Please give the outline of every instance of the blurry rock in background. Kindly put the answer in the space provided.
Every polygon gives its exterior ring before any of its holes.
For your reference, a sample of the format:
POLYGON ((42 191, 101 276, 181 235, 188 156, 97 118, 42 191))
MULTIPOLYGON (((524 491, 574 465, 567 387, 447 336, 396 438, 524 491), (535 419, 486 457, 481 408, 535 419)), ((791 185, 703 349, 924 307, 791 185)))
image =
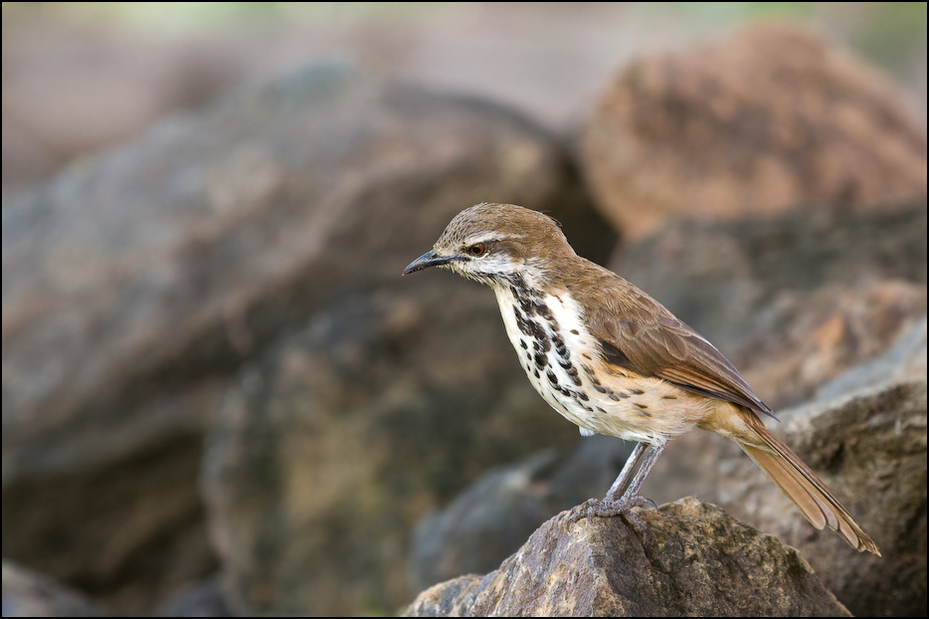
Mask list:
POLYGON ((707 219, 778 213, 798 207, 832 208, 881 207, 925 197, 927 189, 926 125, 917 105, 892 80, 846 51, 792 25, 767 24, 749 27, 721 40, 687 49, 646 54, 622 67, 585 123, 580 152, 585 176, 604 214, 630 238, 639 238, 681 218, 707 219))
POLYGON ((69 169, 47 185, 4 202, 4 276, 4 552, 96 594, 131 595, 138 580, 161 581, 156 597, 216 568, 205 538, 196 475, 202 438, 224 399, 228 401, 208 453, 206 484, 220 557, 246 611, 350 613, 365 594, 376 607, 398 607, 408 594, 394 565, 401 563, 416 509, 444 498, 489 466, 555 443, 542 422, 528 438, 512 408, 542 409, 517 376, 492 298, 449 278, 399 279, 403 266, 430 247, 439 231, 460 208, 490 197, 534 205, 556 215, 590 253, 604 260, 615 237, 584 200, 578 180, 558 143, 533 124, 505 108, 430 94, 420 88, 383 83, 353 65, 323 64, 262 87, 243 88, 203 112, 159 125, 142 140, 69 169), (250 542, 252 534, 276 536, 279 554, 250 542), (242 362, 255 358, 231 396, 226 390, 242 362), (294 577, 267 580, 291 564, 294 577), (307 587, 295 574, 321 574, 307 587), (348 528, 344 536, 332 535, 335 524, 348 528))
POLYGON ((104 615, 101 609, 79 592, 70 589, 42 575, 37 574, 10 561, 2 560, 2 617, 96 617, 104 615))
POLYGON ((140 134, 165 115, 196 107, 234 84, 286 74, 316 57, 332 55, 353 57, 377 74, 433 85, 444 90, 481 96, 517 107, 560 133, 573 133, 617 68, 646 49, 683 49, 695 41, 720 35, 748 21, 773 17, 801 22, 854 49, 893 75, 916 98, 922 118, 926 107, 926 9, 924 3, 692 3, 669 5, 652 3, 334 3, 47 3, 3 2, 3 190, 24 189, 82 155, 140 134))

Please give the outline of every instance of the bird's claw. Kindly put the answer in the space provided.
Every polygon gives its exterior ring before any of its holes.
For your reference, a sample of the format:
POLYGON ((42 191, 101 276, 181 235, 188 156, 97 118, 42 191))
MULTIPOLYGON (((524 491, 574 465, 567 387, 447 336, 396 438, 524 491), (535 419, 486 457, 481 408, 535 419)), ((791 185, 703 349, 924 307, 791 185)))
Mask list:
POLYGON ((646 523, 636 514, 631 511, 631 507, 649 505, 657 510, 657 505, 650 499, 638 496, 622 497, 618 500, 600 499, 592 498, 573 508, 565 515, 564 520, 566 524, 573 524, 586 517, 589 523, 593 517, 609 517, 622 516, 632 525, 642 533, 643 543, 647 545, 649 538, 649 532, 646 523))

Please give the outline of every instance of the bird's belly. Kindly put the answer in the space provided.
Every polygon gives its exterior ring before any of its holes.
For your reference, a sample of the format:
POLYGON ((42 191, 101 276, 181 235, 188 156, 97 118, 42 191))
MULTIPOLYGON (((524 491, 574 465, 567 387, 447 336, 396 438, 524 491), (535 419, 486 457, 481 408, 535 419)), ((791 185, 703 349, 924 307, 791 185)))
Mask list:
POLYGON ((498 291, 497 297, 508 336, 532 385, 550 405, 567 419, 580 427, 584 433, 598 433, 646 443, 664 443, 670 438, 688 431, 709 414, 714 404, 711 399, 688 392, 662 379, 642 376, 621 369, 604 371, 598 347, 581 323, 579 315, 567 293, 520 301, 512 292, 498 291))

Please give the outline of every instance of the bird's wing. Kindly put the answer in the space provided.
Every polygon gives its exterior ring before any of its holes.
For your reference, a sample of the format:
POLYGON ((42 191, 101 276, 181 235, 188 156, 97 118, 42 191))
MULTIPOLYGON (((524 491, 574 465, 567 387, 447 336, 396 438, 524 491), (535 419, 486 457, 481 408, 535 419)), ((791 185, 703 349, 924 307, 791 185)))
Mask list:
POLYGON ((755 394, 732 364, 711 344, 690 327, 678 319, 659 303, 628 282, 611 273, 612 277, 602 286, 595 288, 597 299, 582 304, 589 312, 587 324, 591 327, 592 335, 599 340, 606 362, 629 369, 641 375, 661 378, 689 391, 741 405, 760 415, 774 416, 771 411, 755 394))

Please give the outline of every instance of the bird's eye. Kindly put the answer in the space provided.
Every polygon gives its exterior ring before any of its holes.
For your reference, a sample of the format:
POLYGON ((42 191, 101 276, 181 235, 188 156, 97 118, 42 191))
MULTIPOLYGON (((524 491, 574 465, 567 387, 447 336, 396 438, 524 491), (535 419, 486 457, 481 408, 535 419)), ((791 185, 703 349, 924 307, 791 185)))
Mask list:
POLYGON ((467 248, 467 252, 472 256, 478 257, 483 255, 486 251, 486 248, 484 244, 479 243, 471 246, 467 248))

